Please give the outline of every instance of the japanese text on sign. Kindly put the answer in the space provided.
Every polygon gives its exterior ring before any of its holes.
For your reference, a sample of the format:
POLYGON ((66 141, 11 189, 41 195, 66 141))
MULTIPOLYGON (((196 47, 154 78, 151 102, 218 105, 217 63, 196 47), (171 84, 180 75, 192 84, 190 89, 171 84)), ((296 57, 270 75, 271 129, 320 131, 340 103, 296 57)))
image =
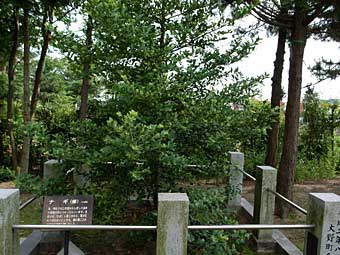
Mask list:
POLYGON ((78 224, 92 224, 93 198, 92 196, 48 196, 44 198, 43 216, 42 221, 43 224, 78 224))
POLYGON ((337 223, 333 224, 332 223, 328 225, 327 229, 327 233, 325 247, 324 247, 327 253, 325 254, 328 255, 340 255, 340 220, 338 220, 337 223))

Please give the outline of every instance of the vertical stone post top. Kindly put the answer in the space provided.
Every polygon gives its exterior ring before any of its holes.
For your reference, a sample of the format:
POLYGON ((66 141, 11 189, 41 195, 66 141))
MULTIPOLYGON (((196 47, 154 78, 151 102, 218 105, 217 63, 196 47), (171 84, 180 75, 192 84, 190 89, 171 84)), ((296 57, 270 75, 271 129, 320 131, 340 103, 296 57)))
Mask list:
POLYGON ((178 202, 182 201, 185 202, 189 202, 189 199, 186 193, 158 193, 158 202, 166 201, 170 202, 171 201, 178 202))
POLYGON ((60 164, 63 162, 60 160, 53 159, 49 160, 43 163, 48 165, 51 164, 60 164))
POLYGON ((236 165, 240 167, 242 170, 244 166, 244 154, 240 152, 228 152, 230 158, 231 164, 235 166, 236 165))
POLYGON ((309 199, 311 199, 322 202, 327 203, 337 202, 338 204, 340 201, 340 196, 334 193, 309 193, 309 199))
POLYGON ((272 186, 272 183, 275 183, 274 187, 276 188, 277 169, 270 166, 257 166, 256 169, 256 174, 257 185, 264 186, 262 187, 272 186))
POLYGON ((5 199, 10 196, 16 193, 19 193, 19 189, 0 189, 0 199, 5 199))
POLYGON ((277 172, 277 169, 270 166, 257 166, 257 169, 263 171, 273 171, 277 172))
POLYGON ((244 153, 238 152, 228 152, 229 156, 232 161, 242 161, 240 162, 244 161, 244 153))
POLYGON ((230 156, 238 156, 243 158, 244 157, 244 153, 240 152, 234 152, 230 151, 228 152, 230 156))

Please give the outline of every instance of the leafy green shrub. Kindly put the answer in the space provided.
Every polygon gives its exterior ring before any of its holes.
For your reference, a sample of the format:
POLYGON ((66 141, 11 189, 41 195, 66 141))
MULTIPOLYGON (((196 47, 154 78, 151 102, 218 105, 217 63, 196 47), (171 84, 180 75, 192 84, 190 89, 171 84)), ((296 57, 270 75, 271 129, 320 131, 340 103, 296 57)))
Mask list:
POLYGON ((0 182, 9 181, 13 180, 15 178, 15 174, 14 171, 7 167, 0 167, 0 182))
MULTIPOLYGON (((227 216, 226 201, 227 196, 224 189, 189 189, 187 190, 190 201, 190 210, 189 220, 191 225, 216 225, 235 224, 237 223, 236 219, 230 216, 227 216)), ((195 254, 209 255, 222 254, 229 255, 238 254, 249 237, 248 233, 244 231, 221 231, 217 230, 209 231, 202 230, 204 231, 193 231, 189 232, 188 243, 188 250, 189 254, 195 254)))
POLYGON ((22 175, 18 175, 15 181, 16 185, 20 190, 20 191, 30 193, 37 194, 40 186, 40 177, 31 175, 32 174, 20 174, 22 175))
POLYGON ((63 195, 70 194, 72 191, 71 187, 65 177, 63 176, 56 178, 42 179, 38 176, 36 176, 29 174, 22 174, 17 177, 15 181, 17 186, 21 191, 34 194, 38 196, 59 195, 63 195))

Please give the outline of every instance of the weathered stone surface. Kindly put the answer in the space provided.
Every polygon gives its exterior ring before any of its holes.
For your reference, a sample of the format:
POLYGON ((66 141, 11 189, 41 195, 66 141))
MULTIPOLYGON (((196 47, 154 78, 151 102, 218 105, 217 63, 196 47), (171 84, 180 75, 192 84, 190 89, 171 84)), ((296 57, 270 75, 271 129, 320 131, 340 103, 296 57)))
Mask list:
MULTIPOLYGON (((39 244, 42 239, 42 232, 39 230, 35 230, 26 238, 24 238, 20 244, 20 255, 26 255, 35 254, 35 251, 39 245, 39 244)), ((21 239, 20 240, 21 242, 21 239)))
POLYGON ((91 169, 90 168, 88 165, 82 164, 80 167, 80 169, 76 171, 73 171, 73 179, 75 183, 79 188, 83 188, 85 187, 89 184, 89 180, 88 175, 91 169))
POLYGON ((19 254, 19 239, 17 234, 13 239, 12 230, 12 224, 19 224, 19 206, 20 202, 19 197, 19 189, 0 189, 0 255, 15 254, 19 254))
POLYGON ((243 180, 243 174, 242 172, 237 169, 239 169, 243 170, 244 168, 244 154, 239 152, 229 152, 230 161, 231 161, 230 171, 229 186, 230 184, 231 193, 230 198, 228 202, 228 206, 231 210, 236 211, 241 205, 242 190, 243 180))
POLYGON ((44 163, 43 176, 44 179, 53 178, 55 178, 61 176, 63 173, 61 167, 61 161, 55 160, 49 160, 44 163))
MULTIPOLYGON (((268 166, 257 166, 256 173, 255 197, 254 208, 254 223, 259 224, 273 224, 274 219, 275 201, 275 196, 267 189, 276 190, 276 185, 277 171, 275 168, 268 166)), ((273 242, 272 236, 273 232, 272 230, 257 230, 256 233, 256 237, 259 244, 264 243, 266 247, 269 242, 273 242)))
POLYGON ((158 208, 157 231, 157 255, 187 255, 187 230, 189 214, 189 199, 185 193, 158 193, 158 208))
POLYGON ((309 193, 309 208, 307 218, 307 224, 314 224, 315 226, 314 230, 310 230, 306 232, 305 247, 304 254, 307 255, 313 254, 322 255, 336 255, 340 254, 340 196, 332 193, 309 193))
POLYGON ((303 253, 286 237, 282 232, 278 230, 274 230, 273 233, 273 238, 276 242, 277 245, 276 250, 277 252, 274 254, 279 255, 277 254, 284 255, 302 255, 303 253))

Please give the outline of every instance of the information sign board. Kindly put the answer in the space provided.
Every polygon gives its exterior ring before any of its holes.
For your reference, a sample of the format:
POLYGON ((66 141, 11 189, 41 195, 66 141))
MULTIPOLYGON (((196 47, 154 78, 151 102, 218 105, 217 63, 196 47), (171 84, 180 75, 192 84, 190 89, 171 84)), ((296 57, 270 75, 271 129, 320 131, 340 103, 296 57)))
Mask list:
POLYGON ((93 202, 93 196, 44 196, 43 214, 42 219, 42 224, 51 224, 55 225, 70 224, 77 225, 92 224, 93 202))

